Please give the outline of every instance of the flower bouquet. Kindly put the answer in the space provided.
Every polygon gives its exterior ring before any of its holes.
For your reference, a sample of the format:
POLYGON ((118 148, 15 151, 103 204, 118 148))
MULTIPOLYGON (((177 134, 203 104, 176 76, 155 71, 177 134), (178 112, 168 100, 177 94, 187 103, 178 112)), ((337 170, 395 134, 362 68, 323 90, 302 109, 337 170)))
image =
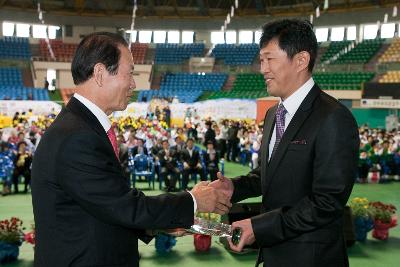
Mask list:
POLYGON ((389 204, 385 204, 381 202, 372 202, 368 204, 372 209, 374 221, 374 228, 372 234, 373 237, 380 240, 387 240, 389 236, 389 229, 393 227, 397 226, 397 217, 395 216, 396 210, 396 206, 389 204))
POLYGON ((366 240, 368 232, 373 229, 374 225, 373 217, 371 208, 370 208, 368 199, 356 197, 351 200, 349 204, 350 208, 351 208, 354 221, 356 240, 362 242, 366 240))
POLYGON ((22 226, 23 222, 17 218, 13 217, 9 220, 4 220, 0 221, 0 264, 8 263, 14 261, 18 258, 19 252, 19 247, 22 243, 24 239, 23 238, 22 226))

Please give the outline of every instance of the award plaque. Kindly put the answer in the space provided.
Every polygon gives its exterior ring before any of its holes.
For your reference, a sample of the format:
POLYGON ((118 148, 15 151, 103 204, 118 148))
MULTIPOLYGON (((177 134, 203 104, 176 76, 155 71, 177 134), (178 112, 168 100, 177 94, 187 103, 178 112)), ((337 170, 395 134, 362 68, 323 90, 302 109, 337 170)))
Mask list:
POLYGON ((236 246, 239 242, 242 234, 240 227, 233 230, 231 225, 217 222, 197 217, 195 217, 194 220, 194 225, 190 226, 192 228, 185 230, 191 233, 207 235, 223 237, 228 237, 232 239, 232 243, 236 246))

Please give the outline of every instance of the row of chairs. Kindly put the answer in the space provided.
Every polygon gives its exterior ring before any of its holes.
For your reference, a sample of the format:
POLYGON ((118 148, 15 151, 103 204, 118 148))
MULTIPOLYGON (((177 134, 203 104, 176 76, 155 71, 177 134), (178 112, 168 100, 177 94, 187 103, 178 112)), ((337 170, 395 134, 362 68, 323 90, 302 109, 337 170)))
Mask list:
MULTIPOLYGON (((128 167, 130 171, 130 178, 135 188, 136 180, 139 177, 144 177, 147 181, 150 188, 155 189, 155 180, 156 168, 160 168, 159 163, 152 156, 148 156, 144 154, 136 154, 135 156, 129 155, 128 163, 128 167)), ((200 154, 201 162, 205 177, 207 177, 207 169, 205 165, 204 159, 204 155, 205 151, 203 150, 200 154)), ((159 189, 161 190, 164 179, 160 174, 158 178, 159 185, 159 189)), ((221 159, 219 169, 223 175, 224 173, 224 161, 221 159)), ((183 163, 179 161, 177 163, 182 175, 183 171, 183 163)), ((197 174, 192 174, 191 178, 196 185, 197 182, 197 174)), ((179 183, 179 188, 182 188, 182 177, 179 177, 178 181, 179 183)))

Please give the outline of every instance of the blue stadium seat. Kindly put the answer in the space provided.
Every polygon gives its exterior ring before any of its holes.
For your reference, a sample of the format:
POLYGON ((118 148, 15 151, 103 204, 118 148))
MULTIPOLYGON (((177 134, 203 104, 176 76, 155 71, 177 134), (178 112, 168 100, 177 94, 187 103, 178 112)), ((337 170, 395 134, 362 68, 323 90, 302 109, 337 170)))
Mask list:
POLYGON ((139 91, 138 100, 139 102, 150 101, 153 97, 162 98, 170 98, 177 97, 181 103, 193 103, 202 95, 204 91, 220 91, 228 77, 228 74, 218 73, 197 74, 189 73, 178 73, 176 74, 167 74, 161 82, 160 90, 153 90, 139 91))
POLYGON ((205 45, 201 43, 195 43, 193 44, 157 44, 156 48, 155 59, 155 64, 179 64, 193 56, 203 56, 204 53, 205 45))
POLYGON ((2 37, 4 38, 0 38, 0 59, 19 59, 28 60, 31 58, 31 54, 29 42, 28 38, 12 37, 2 37))
POLYGON ((46 89, 38 88, 32 88, 24 87, 22 79, 22 75, 20 70, 16 68, 0 68, 0 100, 27 100, 46 101, 50 100, 48 93, 46 89))
POLYGON ((259 52, 259 48, 257 44, 241 44, 237 45, 233 44, 217 44, 213 50, 212 53, 216 59, 223 59, 226 65, 251 65, 253 62, 256 56, 259 52))

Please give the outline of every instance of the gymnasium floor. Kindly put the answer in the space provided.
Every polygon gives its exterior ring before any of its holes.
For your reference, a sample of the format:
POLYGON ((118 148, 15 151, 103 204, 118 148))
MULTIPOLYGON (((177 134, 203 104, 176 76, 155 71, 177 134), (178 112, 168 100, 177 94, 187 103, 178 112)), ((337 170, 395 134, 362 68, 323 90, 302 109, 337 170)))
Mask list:
MULTIPOLYGON (((203 254, 197 253, 194 249, 192 236, 188 236, 178 239, 177 244, 171 253, 165 256, 157 256, 153 241, 148 245, 139 242, 139 250, 142 257, 140 266, 144 267, 167 266, 184 266, 199 267, 228 266, 232 267, 241 266, 254 266, 256 256, 255 252, 243 255, 232 254, 228 252, 218 243, 217 238, 213 239, 211 250, 207 253, 203 254)), ((350 266, 359 267, 375 267, 379 266, 388 267, 395 267, 400 266, 400 226, 390 230, 390 238, 386 241, 380 241, 373 239, 370 232, 367 240, 364 244, 358 242, 348 250, 350 261, 350 266)), ((356 184, 353 190, 351 197, 366 197, 372 201, 381 201, 394 204, 400 210, 400 182, 395 183, 372 185, 364 185, 356 184)), ((26 195, 21 194, 4 197, 0 197, 0 219, 9 218, 13 216, 17 216, 23 220, 25 226, 29 228, 33 220, 31 200, 30 194, 26 195)), ((31 244, 25 244, 21 247, 19 260, 15 263, 4 265, 8 267, 29 267, 33 266, 33 250, 31 244)), ((247 172, 248 168, 236 164, 226 163, 226 176, 231 177, 235 175, 239 175, 247 172)), ((147 195, 158 195, 161 191, 147 191, 147 183, 138 183, 138 188, 142 188, 147 195)), ((254 202, 259 199, 251 199, 247 202, 254 202)))

